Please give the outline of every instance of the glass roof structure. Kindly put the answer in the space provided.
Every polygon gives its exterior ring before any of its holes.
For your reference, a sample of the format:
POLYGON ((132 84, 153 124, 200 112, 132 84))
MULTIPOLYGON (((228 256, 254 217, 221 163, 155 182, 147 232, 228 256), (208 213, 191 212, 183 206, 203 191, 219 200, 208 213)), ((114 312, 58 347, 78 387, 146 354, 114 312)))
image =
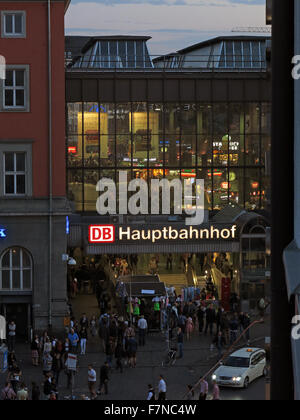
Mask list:
POLYGON ((147 42, 150 38, 148 37, 112 37, 110 38, 92 38, 83 49, 80 57, 75 58, 71 66, 72 68, 77 69, 148 69, 154 68, 148 51, 147 42))
POLYGON ((268 38, 260 37, 228 37, 224 38, 218 38, 201 43, 187 48, 178 52, 164 56, 159 57, 153 60, 154 66, 158 68, 178 69, 193 68, 212 70, 245 70, 249 71, 254 70, 258 71, 265 70, 267 66, 266 57, 268 38))

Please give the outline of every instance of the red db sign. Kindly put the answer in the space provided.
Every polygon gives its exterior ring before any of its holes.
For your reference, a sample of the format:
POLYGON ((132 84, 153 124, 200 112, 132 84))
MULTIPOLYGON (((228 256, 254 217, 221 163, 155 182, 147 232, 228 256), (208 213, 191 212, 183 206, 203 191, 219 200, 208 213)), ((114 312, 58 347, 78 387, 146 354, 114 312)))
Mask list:
POLYGON ((112 225, 93 225, 89 227, 89 242, 92 243, 111 243, 115 242, 115 227, 112 225))

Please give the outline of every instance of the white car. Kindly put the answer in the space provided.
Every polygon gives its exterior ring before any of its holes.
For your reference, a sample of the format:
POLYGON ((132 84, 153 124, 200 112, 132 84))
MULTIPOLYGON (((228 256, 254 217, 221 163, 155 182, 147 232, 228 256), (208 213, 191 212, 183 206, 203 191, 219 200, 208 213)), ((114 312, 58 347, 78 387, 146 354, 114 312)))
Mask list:
POLYGON ((217 382, 218 386, 225 387, 243 388, 247 389, 250 383, 259 378, 267 375, 267 366, 266 353, 263 349, 255 348, 244 348, 234 353, 216 370, 212 376, 212 380, 217 382))

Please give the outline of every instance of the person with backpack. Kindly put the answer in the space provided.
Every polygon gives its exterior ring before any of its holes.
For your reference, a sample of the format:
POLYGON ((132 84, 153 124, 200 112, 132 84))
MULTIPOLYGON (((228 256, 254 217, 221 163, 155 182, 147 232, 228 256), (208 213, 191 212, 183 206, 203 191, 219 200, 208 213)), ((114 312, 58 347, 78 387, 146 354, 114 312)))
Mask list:
POLYGON ((1 397, 0 399, 4 401, 7 400, 15 400, 17 396, 16 397, 16 393, 14 391, 10 382, 7 382, 5 385, 4 389, 1 392, 1 397))

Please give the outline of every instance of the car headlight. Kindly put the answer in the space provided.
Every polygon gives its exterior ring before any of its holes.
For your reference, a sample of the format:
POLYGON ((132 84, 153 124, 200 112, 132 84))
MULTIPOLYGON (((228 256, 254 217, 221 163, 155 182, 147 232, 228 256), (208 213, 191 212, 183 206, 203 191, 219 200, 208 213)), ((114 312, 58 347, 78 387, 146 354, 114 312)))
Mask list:
POLYGON ((241 379, 243 378, 239 377, 235 377, 231 380, 233 380, 233 382, 241 382, 241 379))
POLYGON ((214 382, 217 378, 217 377, 214 373, 214 375, 212 375, 212 379, 214 382))

